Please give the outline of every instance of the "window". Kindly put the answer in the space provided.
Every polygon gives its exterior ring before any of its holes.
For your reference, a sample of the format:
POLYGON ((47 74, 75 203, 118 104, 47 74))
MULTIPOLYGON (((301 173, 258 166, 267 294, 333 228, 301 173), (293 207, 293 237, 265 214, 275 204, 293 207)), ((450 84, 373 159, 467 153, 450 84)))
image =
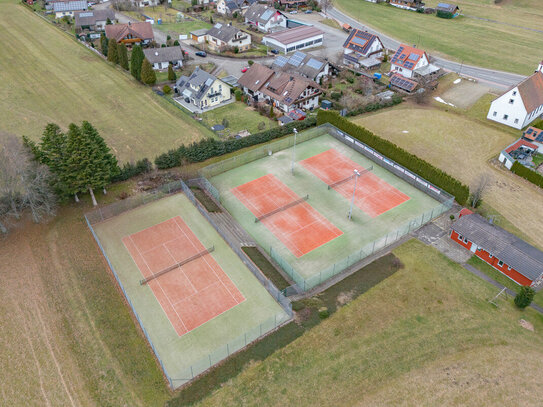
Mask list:
POLYGON ((463 236, 459 234, 458 237, 459 240, 463 240, 463 236))
POLYGON ((508 119, 508 115, 506 113, 503 117, 503 120, 507 120, 508 119))
POLYGON ((468 239, 466 238, 463 239, 464 243, 468 244, 466 243, 468 243, 468 239))
POLYGON ((499 260, 501 261, 498 261, 498 266, 501 266, 499 267, 503 266, 504 262, 503 264, 503 261, 499 260))
POLYGON ((513 94, 511 95, 516 96, 517 95, 517 91, 513 91, 513 94))
POLYGON ((511 270, 511 266, 508 266, 508 270, 511 270))
POLYGON ((494 118, 495 117, 497 116, 497 112, 495 110, 493 113, 494 118))
POLYGON ((493 258, 493 256, 490 252, 489 254, 489 258, 493 258))
POLYGON ((514 104, 514 99, 510 99, 509 102, 509 104, 514 104))
POLYGON ((519 120, 518 118, 513 121, 515 122, 513 123, 518 124, 519 120))

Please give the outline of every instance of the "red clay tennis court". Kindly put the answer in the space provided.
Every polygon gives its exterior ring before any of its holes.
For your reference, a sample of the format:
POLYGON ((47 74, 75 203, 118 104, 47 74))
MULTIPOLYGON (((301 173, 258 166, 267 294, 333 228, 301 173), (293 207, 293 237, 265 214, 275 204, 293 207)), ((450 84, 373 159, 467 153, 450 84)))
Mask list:
POLYGON ((300 257, 309 252, 343 234, 343 232, 337 228, 300 197, 291 190, 272 174, 268 174, 232 189, 233 194, 257 217, 266 216, 261 221, 296 257, 300 257), (286 205, 293 205, 284 209, 282 209, 286 205))
POLYGON ((179 337, 244 301, 244 297, 218 264, 190 229, 180 217, 176 217, 123 238, 123 242, 137 265, 144 279, 150 279, 148 283, 179 337))
MULTIPOLYGON (((365 172, 359 178, 357 182, 357 187, 354 204, 358 207, 372 218, 380 215, 410 199, 411 198, 371 172, 365 172)), ((362 172, 365 168, 354 162, 334 149, 330 149, 300 162, 303 166, 327 184, 330 185, 345 179, 353 174, 354 168, 362 172)), ((354 186, 354 178, 335 186, 332 188, 346 198, 351 200, 354 186)))

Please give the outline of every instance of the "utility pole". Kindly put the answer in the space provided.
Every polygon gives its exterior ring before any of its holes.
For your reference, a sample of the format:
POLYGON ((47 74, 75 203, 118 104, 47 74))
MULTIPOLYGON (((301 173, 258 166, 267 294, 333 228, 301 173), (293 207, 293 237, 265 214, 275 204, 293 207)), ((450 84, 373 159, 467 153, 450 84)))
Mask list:
POLYGON ((352 220, 352 213, 354 202, 357 184, 357 181, 358 177, 362 174, 356 169, 354 169, 354 177, 355 181, 354 184, 353 193, 352 197, 349 211, 348 215, 348 219, 351 220, 352 220))
POLYGON ((298 133, 296 128, 293 129, 294 135, 294 142, 292 158, 291 167, 291 172, 293 176, 294 174, 294 169, 296 154, 296 147, 297 133, 298 133))

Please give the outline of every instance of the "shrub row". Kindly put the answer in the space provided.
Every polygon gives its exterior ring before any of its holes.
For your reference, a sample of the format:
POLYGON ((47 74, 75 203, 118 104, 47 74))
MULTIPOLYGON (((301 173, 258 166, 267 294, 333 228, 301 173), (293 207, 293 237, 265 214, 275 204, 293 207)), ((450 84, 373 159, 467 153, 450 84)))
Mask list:
POLYGON ((513 167, 512 165, 511 171, 517 175, 542 188, 543 188, 543 175, 524 166, 518 162, 514 162, 513 167))
POLYGON ((378 110, 384 108, 390 107, 401 103, 403 99, 400 95, 396 94, 389 100, 369 104, 358 108, 351 111, 347 113, 347 116, 355 116, 364 113, 378 110))
POLYGON ((439 10, 438 10, 436 14, 437 16, 438 17, 446 19, 452 19, 454 16, 454 14, 450 12, 439 10))
POLYGON ((179 148, 173 149, 156 157, 155 162, 158 169, 165 169, 179 166, 185 163, 191 163, 200 162, 213 157, 222 155, 236 151, 240 149, 272 140, 292 133, 294 128, 300 131, 316 125, 317 119, 313 117, 309 117, 302 121, 293 122, 286 125, 257 133, 243 138, 235 139, 219 140, 211 138, 207 138, 193 143, 188 146, 182 145, 179 148))
POLYGON ((136 162, 135 164, 131 163, 125 163, 121 169, 120 167, 120 173, 112 179, 113 182, 124 181, 132 177, 145 173, 150 172, 153 168, 151 161, 145 158, 136 162))
POLYGON ((320 110, 318 113, 317 126, 328 122, 378 151, 403 166, 409 169, 454 196, 457 202, 461 204, 465 204, 469 196, 469 188, 451 176, 446 173, 389 141, 381 138, 368 130, 351 122, 347 119, 340 116, 337 112, 320 110))

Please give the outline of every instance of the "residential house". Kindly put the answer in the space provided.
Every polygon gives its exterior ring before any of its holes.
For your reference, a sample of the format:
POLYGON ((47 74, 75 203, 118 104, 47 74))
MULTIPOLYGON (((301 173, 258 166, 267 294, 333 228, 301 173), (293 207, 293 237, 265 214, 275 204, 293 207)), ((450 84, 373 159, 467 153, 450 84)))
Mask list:
POLYGON ((114 38, 119 43, 124 43, 128 45, 135 44, 139 44, 146 45, 153 41, 154 37, 152 26, 149 22, 138 22, 134 23, 109 25, 105 25, 105 32, 108 39, 114 38))
POLYGON ((271 66, 274 71, 293 72, 319 83, 322 78, 337 74, 337 68, 324 59, 299 51, 297 51, 289 57, 280 55, 275 58, 271 66))
POLYGON ((321 91, 317 83, 309 79, 293 73, 285 72, 275 72, 271 69, 255 62, 238 80, 239 84, 248 95, 252 96, 253 100, 258 102, 266 100, 282 111, 288 113, 296 109, 312 109, 318 107, 318 101, 321 91))
POLYGON ((208 29, 204 28, 202 29, 198 29, 190 32, 190 36, 191 40, 197 43, 204 43, 207 37, 207 35, 208 29))
POLYGON ((160 4, 159 0, 130 0, 130 4, 131 2, 133 6, 140 8, 152 6, 157 6, 160 4))
POLYGON ((259 31, 268 33, 282 28, 286 28, 287 24, 287 17, 280 11, 262 4, 254 3, 244 13, 245 23, 257 27, 259 31))
POLYGON ((212 28, 207 31, 206 36, 209 49, 220 52, 237 47, 239 51, 245 51, 251 48, 251 35, 240 30, 230 24, 217 23, 212 28))
POLYGON ((343 45, 344 50, 343 55, 344 64, 359 68, 371 69, 380 65, 383 56, 384 46, 379 37, 366 31, 364 31, 357 29, 352 29, 347 39, 343 45))
POLYGON ((397 51, 391 59, 391 73, 398 73, 407 78, 426 77, 438 72, 439 68, 429 62, 429 58, 425 51, 422 50, 415 47, 411 47, 404 44, 401 44, 397 51))
POLYGON ((393 73, 390 78, 390 86, 396 89, 407 93, 411 93, 417 89, 418 85, 416 81, 409 79, 397 73, 393 73))
POLYGON ((218 106, 223 103, 231 99, 231 94, 230 87, 225 83, 216 77, 197 67, 189 77, 183 75, 178 79, 174 88, 175 93, 187 103, 201 110, 208 110, 218 106))
POLYGON ((492 102, 486 119, 498 122, 517 129, 521 129, 531 123, 535 120, 543 116, 543 60, 536 72, 513 87, 492 102))
POLYGON ((257 0, 218 0, 216 4, 216 9, 219 14, 231 16, 236 12, 241 13, 253 4, 257 2, 257 0))
POLYGON ((521 164, 529 166, 531 161, 531 156, 536 153, 539 146, 522 138, 510 144, 506 149, 502 150, 499 156, 499 161, 503 163, 507 169, 511 169, 514 162, 519 161, 521 164))
POLYGON ((458 16, 460 11, 459 7, 455 4, 445 3, 439 3, 436 7, 436 11, 438 14, 441 13, 449 14, 454 18, 458 16))
POLYGON ((307 2, 306 0, 279 0, 279 4, 287 9, 296 8, 301 7, 299 6, 304 6, 308 3, 307 2))
POLYGON ((463 208, 458 220, 453 223, 450 233, 450 238, 505 275, 518 284, 525 286, 537 286, 541 284, 543 272, 543 252, 527 243, 521 239, 490 222, 481 216, 463 208))
POLYGON ((300 26, 298 27, 265 35, 262 40, 262 43, 271 48, 276 49, 285 54, 289 52, 320 46, 323 44, 324 32, 317 28, 312 26, 300 26))
POLYGON ((58 19, 66 16, 71 18, 74 17, 74 13, 78 11, 84 11, 88 9, 88 4, 86 0, 70 0, 66 1, 56 1, 52 3, 52 9, 55 14, 55 18, 58 19))
POLYGON ((389 4, 396 7, 408 10, 414 11, 425 6, 425 3, 422 2, 422 0, 389 0, 389 4))
POLYGON ((75 26, 76 30, 104 31, 108 18, 111 22, 115 22, 115 10, 107 8, 107 9, 81 11, 75 12, 75 26))
POLYGON ((152 65, 154 70, 162 70, 167 69, 170 64, 174 67, 182 67, 183 63, 184 51, 180 46, 171 46, 173 47, 152 48, 148 48, 143 50, 145 57, 152 65))
POLYGON ((543 152, 543 130, 530 126, 524 132, 522 138, 523 139, 532 143, 538 146, 540 152, 543 152))

